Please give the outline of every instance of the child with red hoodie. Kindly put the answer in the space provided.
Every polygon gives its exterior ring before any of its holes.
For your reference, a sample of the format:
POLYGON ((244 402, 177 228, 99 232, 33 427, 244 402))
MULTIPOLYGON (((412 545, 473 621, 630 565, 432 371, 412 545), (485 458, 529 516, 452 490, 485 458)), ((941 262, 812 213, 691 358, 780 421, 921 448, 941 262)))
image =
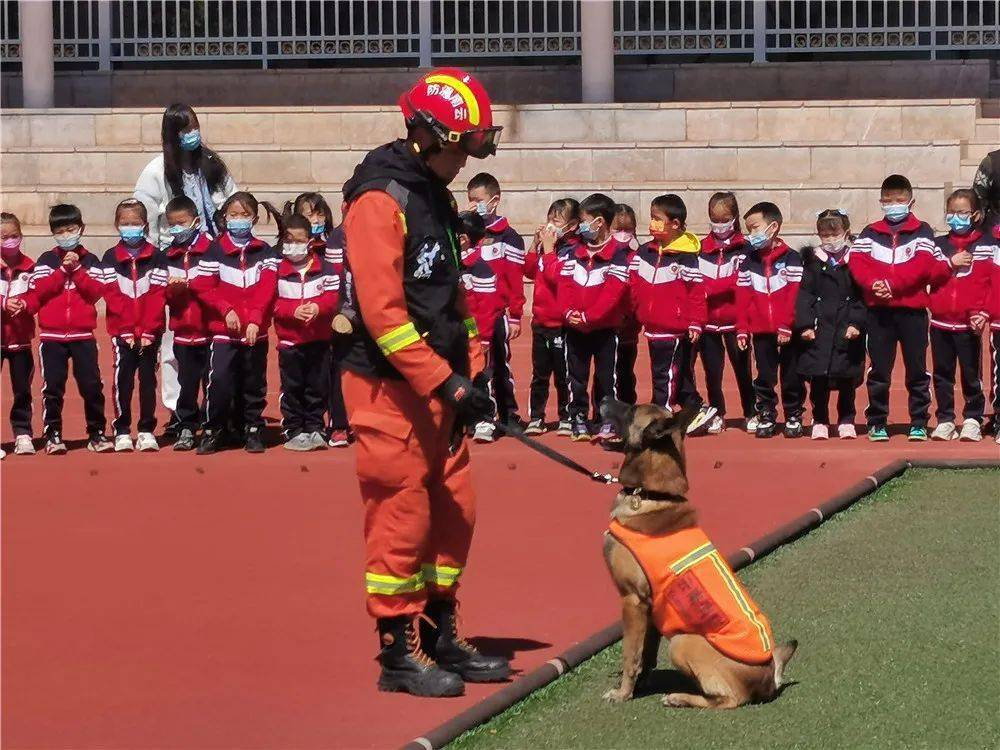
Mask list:
POLYGON ((978 195, 968 188, 953 191, 947 200, 946 221, 950 228, 950 233, 935 238, 935 244, 950 263, 952 270, 950 279, 930 292, 930 342, 933 365, 933 385, 937 408, 936 414, 938 422, 931 439, 947 441, 956 437, 954 398, 956 360, 959 368, 964 405, 960 436, 962 440, 977 442, 982 439, 982 423, 985 411, 985 398, 981 381, 982 335, 989 320, 988 302, 992 261, 997 240, 979 230, 982 212, 978 195))
POLYGON ((705 285, 698 267, 700 244, 696 236, 686 231, 686 207, 681 198, 673 193, 656 197, 651 203, 649 232, 653 239, 638 249, 629 270, 629 295, 636 319, 643 329, 649 348, 654 404, 673 409, 702 404, 696 389, 693 374, 693 348, 701 335, 706 319, 705 285))
POLYGON ((550 379, 555 386, 558 418, 557 435, 570 436, 572 432, 568 409, 569 397, 565 356, 563 314, 557 298, 560 263, 573 254, 580 243, 575 231, 579 222, 579 202, 570 197, 553 201, 547 212, 547 223, 538 229, 525 261, 525 277, 533 281, 532 322, 532 377, 530 389, 530 419, 525 434, 540 435, 546 431, 545 412, 550 379))
MULTIPOLYGON (((637 402, 635 366, 638 354, 638 345, 641 326, 635 317, 633 306, 627 299, 624 304, 623 323, 618 333, 619 337, 616 366, 617 389, 620 401, 633 406, 637 402)), ((629 247, 629 265, 631 266, 640 245, 637 238, 637 220, 634 210, 627 204, 617 204, 615 217, 612 227, 616 239, 629 247)))
MULTIPOLYGON (((581 220, 578 229, 582 242, 559 266, 558 298, 566 326, 566 358, 571 397, 569 407, 573 441, 592 439, 587 417, 592 402, 588 394, 591 362, 594 367, 593 403, 598 406, 605 397, 617 398, 615 363, 619 329, 623 319, 623 306, 627 288, 629 247, 614 238, 611 228, 615 213, 615 203, 609 196, 597 193, 587 197, 580 205, 581 220)), ((618 438, 611 424, 595 413, 593 422, 602 424, 593 439, 599 442, 613 442, 618 438)))
POLYGON ((200 260, 198 274, 191 286, 206 309, 206 324, 211 337, 208 382, 205 406, 205 429, 197 450, 198 454, 211 454, 223 447, 224 432, 231 431, 236 442, 242 440, 247 453, 261 453, 265 450, 262 431, 267 389, 266 376, 268 348, 267 332, 270 325, 277 282, 278 256, 270 245, 252 234, 262 205, 280 226, 280 217, 270 204, 258 202, 250 192, 236 192, 226 200, 219 212, 220 233, 200 260))
POLYGON ((199 395, 207 390, 209 339, 203 307, 192 288, 199 272, 200 262, 212 242, 202 230, 196 203, 186 196, 179 196, 166 203, 165 214, 172 243, 165 251, 168 276, 166 294, 169 315, 168 326, 173 333, 173 353, 176 360, 179 392, 174 413, 178 436, 173 446, 175 451, 189 451, 195 449, 195 439, 201 419, 199 395))
POLYGON ((2 319, 2 338, 0 342, 0 361, 9 367, 12 392, 10 419, 15 438, 14 453, 21 455, 35 454, 32 440, 32 404, 31 387, 34 369, 34 364, 31 347, 35 332, 35 317, 25 312, 26 303, 23 298, 27 292, 35 263, 22 252, 22 234, 20 222, 14 214, 5 212, 0 215, 0 234, 3 238, 0 253, 0 315, 2 319))
POLYGON ((75 205, 59 204, 50 208, 49 223, 56 244, 54 248, 41 254, 36 263, 25 300, 24 314, 38 315, 40 345, 39 350, 43 376, 42 395, 47 454, 63 454, 67 449, 62 437, 62 411, 70 361, 83 400, 89 451, 100 453, 111 451, 114 445, 105 437, 105 402, 94 333, 97 321, 96 304, 104 293, 103 274, 99 259, 80 243, 85 227, 80 210, 75 205))
POLYGON ((168 276, 164 256, 147 240, 148 222, 145 204, 131 197, 118 204, 115 215, 115 226, 122 239, 105 253, 102 261, 107 330, 112 339, 114 354, 113 397, 115 417, 112 423, 115 435, 114 448, 116 452, 157 451, 159 447, 153 432, 156 425, 156 373, 160 342, 165 325, 165 290, 168 276), (139 412, 137 442, 133 445, 131 434, 131 401, 137 378, 139 387, 139 412))
POLYGON ((785 421, 785 438, 801 438, 804 388, 797 364, 799 349, 793 330, 797 294, 803 277, 802 258, 779 237, 783 219, 779 208, 771 202, 761 202, 753 206, 744 216, 750 249, 740 265, 736 295, 737 317, 737 342, 740 350, 746 350, 752 341, 757 373, 754 383, 758 424, 754 435, 759 438, 771 438, 776 432, 777 400, 775 389, 780 379, 781 399, 785 421))
POLYGON ((869 404, 866 414, 869 441, 877 442, 888 441, 887 426, 891 375, 898 345, 902 349, 910 420, 909 440, 926 441, 930 401, 930 377, 926 369, 926 352, 928 344, 927 307, 929 303, 927 288, 940 285, 950 278, 951 266, 935 245, 933 230, 913 214, 914 197, 911 184, 904 175, 890 175, 882 182, 880 202, 885 218, 867 226, 854 242, 848 256, 848 268, 860 287, 868 309, 867 342, 870 365, 867 381, 869 404))
POLYGON ((324 431, 324 414, 327 408, 330 364, 330 332, 339 297, 339 277, 335 268, 310 247, 310 221, 299 213, 286 217, 278 249, 283 258, 278 265, 274 325, 276 331, 281 388, 282 427, 286 438, 285 448, 294 451, 308 451, 328 447, 324 431))
POLYGON ((708 204, 710 233, 701 240, 699 266, 704 281, 707 301, 707 321, 698 345, 705 376, 709 407, 715 408, 716 413, 708 423, 707 433, 716 434, 723 432, 726 406, 723 388, 723 378, 726 356, 734 372, 747 431, 755 433, 757 420, 754 414, 754 393, 749 351, 739 349, 736 338, 736 288, 739 267, 749 248, 738 226, 740 214, 736 196, 731 192, 717 192, 710 197, 708 204))
POLYGON ((989 314, 991 337, 990 346, 992 362, 992 377, 991 381, 992 393, 991 399, 993 411, 992 418, 993 423, 992 427, 995 435, 997 444, 1000 444, 1000 424, 998 415, 1000 409, 1000 353, 1000 224, 996 224, 991 231, 995 244, 990 268, 991 272, 987 308, 989 314))
POLYGON ((491 381, 499 420, 504 423, 512 421, 520 424, 513 376, 510 366, 510 343, 520 336, 522 315, 525 302, 523 275, 526 254, 523 239, 504 217, 498 214, 501 198, 500 184, 495 177, 487 173, 479 173, 470 180, 467 187, 469 210, 474 210, 485 220, 486 234, 479 244, 479 256, 493 268, 505 296, 505 314, 497 319, 491 332, 483 332, 490 336, 490 357, 493 364, 491 381))

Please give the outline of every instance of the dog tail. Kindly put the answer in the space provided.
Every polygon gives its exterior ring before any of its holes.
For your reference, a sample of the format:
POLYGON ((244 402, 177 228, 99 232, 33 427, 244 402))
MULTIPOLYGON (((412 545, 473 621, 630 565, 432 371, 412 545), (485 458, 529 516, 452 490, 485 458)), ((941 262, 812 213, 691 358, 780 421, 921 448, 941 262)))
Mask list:
POLYGON ((780 689, 784 683, 784 671, 786 666, 794 655, 798 646, 798 641, 793 639, 776 647, 773 654, 774 664, 774 675, 775 687, 780 689))

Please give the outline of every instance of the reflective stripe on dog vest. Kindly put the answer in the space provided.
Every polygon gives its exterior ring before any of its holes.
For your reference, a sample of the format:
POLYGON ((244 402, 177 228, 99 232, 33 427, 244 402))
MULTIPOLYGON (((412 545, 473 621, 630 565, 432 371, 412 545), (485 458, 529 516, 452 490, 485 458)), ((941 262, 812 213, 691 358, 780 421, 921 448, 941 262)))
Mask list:
POLYGON ((733 659, 748 664, 765 664, 772 659, 773 637, 770 624, 738 580, 729 565, 699 527, 692 527, 664 536, 650 536, 627 528, 616 521, 612 521, 608 532, 632 553, 645 573, 652 590, 652 614, 657 627, 667 638, 680 633, 703 635, 718 651, 733 659))

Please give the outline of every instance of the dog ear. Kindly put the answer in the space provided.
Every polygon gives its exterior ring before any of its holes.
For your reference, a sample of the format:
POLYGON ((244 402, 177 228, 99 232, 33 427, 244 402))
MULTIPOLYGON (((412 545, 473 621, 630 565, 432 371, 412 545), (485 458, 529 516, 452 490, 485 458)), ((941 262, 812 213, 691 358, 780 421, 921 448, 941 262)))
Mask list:
POLYGON ((619 435, 626 435, 631 419, 633 407, 627 404, 609 397, 605 397, 601 402, 599 409, 601 417, 604 421, 612 423, 617 429, 619 435))
POLYGON ((676 419, 671 416, 661 416, 653 420, 644 428, 641 438, 641 444, 643 448, 648 448, 655 447, 663 443, 676 429, 675 425, 676 419))
POLYGON ((674 415, 673 425, 675 430, 679 430, 684 434, 688 427, 698 414, 701 408, 700 404, 689 404, 674 415))

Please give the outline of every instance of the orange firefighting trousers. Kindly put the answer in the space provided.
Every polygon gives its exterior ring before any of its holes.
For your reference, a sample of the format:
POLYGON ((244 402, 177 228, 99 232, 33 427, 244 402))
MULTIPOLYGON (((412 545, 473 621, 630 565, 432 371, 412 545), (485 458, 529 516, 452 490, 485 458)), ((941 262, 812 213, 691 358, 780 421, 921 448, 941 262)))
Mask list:
POLYGON ((368 613, 375 618, 422 613, 427 598, 454 597, 467 558, 475 521, 475 504, 466 442, 454 456, 448 451, 454 415, 438 398, 419 396, 406 381, 371 378, 344 371, 342 384, 349 420, 357 435, 356 455, 361 494, 365 505, 366 583, 368 613))
POLYGON ((720 652, 737 661, 750 664, 765 664, 772 659, 773 637, 770 624, 738 580, 729 565, 699 527, 684 529, 665 536, 651 536, 626 528, 613 519, 608 533, 628 548, 639 562, 651 585, 653 618, 658 629, 668 638, 679 633, 702 635, 720 652))

